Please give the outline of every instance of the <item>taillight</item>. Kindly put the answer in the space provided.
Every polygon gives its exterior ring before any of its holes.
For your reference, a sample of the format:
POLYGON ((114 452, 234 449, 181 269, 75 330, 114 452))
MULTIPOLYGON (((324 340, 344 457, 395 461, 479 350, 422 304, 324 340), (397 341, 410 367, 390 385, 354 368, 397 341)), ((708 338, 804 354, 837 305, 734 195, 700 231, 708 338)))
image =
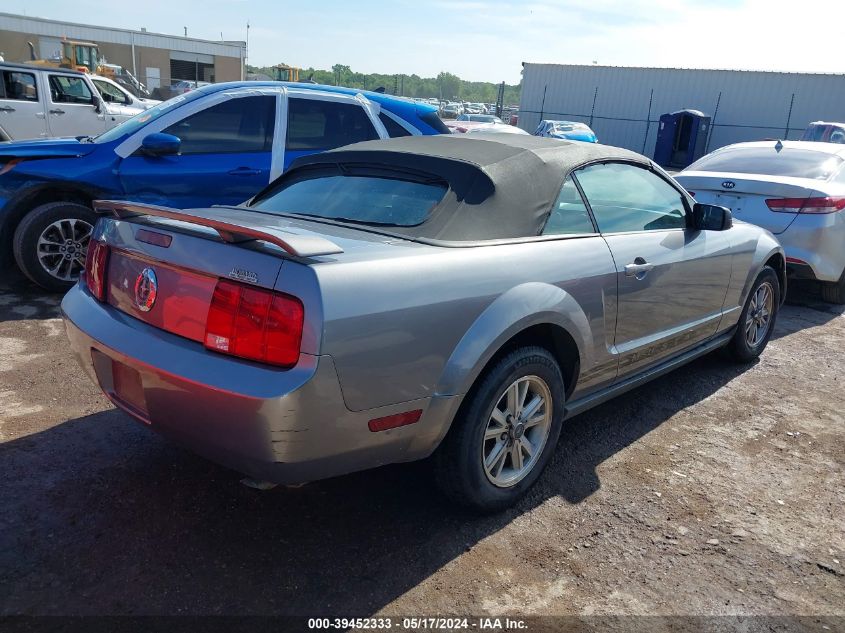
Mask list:
POLYGON ((106 280, 109 249, 105 242, 93 239, 89 241, 86 257, 85 272, 85 280, 90 292, 97 300, 102 301, 105 299, 106 280))
POLYGON ((808 198, 795 198, 767 199, 766 203, 770 210, 774 212, 818 214, 823 214, 834 213, 845 209, 845 197, 810 197, 808 198))
POLYGON ((299 358, 304 316, 303 305, 297 298, 287 295, 224 280, 219 280, 215 288, 207 317, 204 341, 205 347, 211 350, 255 361, 286 367, 294 366, 299 358))

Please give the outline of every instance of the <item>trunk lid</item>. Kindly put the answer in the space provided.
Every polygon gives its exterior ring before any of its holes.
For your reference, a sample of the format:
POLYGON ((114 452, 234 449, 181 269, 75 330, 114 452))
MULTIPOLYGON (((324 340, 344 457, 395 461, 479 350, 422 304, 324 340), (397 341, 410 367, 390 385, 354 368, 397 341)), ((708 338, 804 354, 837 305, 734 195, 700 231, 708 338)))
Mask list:
POLYGON ((209 310, 218 282, 222 279, 293 296, 302 301, 309 324, 302 341, 301 352, 318 354, 322 327, 322 302, 318 280, 310 264, 331 265, 335 263, 386 258, 413 254, 423 246, 397 238, 351 228, 270 215, 239 208, 217 208, 197 210, 177 210, 135 203, 97 201, 94 206, 99 213, 115 216, 104 225, 102 232, 109 249, 105 301, 118 310, 147 324, 200 343, 204 343, 209 310), (155 298, 149 302, 150 286, 154 286, 155 298))
POLYGON ((737 219, 763 227, 775 234, 783 233, 797 217, 798 213, 773 212, 766 204, 766 199, 822 197, 827 195, 817 188, 825 183, 810 179, 786 177, 775 177, 763 175, 693 171, 680 173, 674 177, 688 191, 693 192, 697 202, 729 207, 737 219), (731 182, 733 186, 724 186, 731 182))

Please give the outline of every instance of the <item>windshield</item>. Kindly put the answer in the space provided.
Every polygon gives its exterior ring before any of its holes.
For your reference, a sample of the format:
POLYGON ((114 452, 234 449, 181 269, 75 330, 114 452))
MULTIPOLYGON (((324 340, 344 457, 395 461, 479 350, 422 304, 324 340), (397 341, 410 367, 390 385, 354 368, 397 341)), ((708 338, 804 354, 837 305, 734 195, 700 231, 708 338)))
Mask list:
POLYGON ((177 107, 196 99, 206 94, 205 92, 195 91, 177 96, 158 104, 151 108, 143 111, 113 128, 98 136, 93 140, 97 143, 106 143, 114 141, 133 133, 177 107))
POLYGON ((250 208, 281 215, 299 215, 378 226, 415 226, 424 222, 433 208, 446 194, 446 185, 438 182, 425 182, 373 176, 355 176, 330 174, 295 180, 257 200, 250 208))
POLYGON ((842 158, 820 151, 784 147, 779 152, 772 147, 740 147, 718 151, 702 158, 688 167, 686 171, 730 172, 827 180, 836 172, 843 163, 842 158))

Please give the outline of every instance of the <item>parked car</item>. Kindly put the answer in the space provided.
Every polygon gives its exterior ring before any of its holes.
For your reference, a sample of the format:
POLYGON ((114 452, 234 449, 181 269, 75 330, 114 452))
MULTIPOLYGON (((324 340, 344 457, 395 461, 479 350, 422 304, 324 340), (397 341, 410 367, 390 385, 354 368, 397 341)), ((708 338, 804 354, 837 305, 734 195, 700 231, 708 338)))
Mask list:
POLYGON ((458 103, 449 103, 441 108, 441 113, 444 118, 456 118, 460 115, 464 113, 464 109, 462 105, 458 103))
POLYGON ((735 144, 721 148, 703 157, 675 177, 698 201, 730 207, 737 218, 763 227, 775 234, 785 248, 788 273, 795 278, 814 279, 821 282, 822 297, 830 303, 845 304, 845 145, 796 141, 767 141, 735 144))
POLYGON ((90 203, 97 198, 129 199, 182 208, 215 204, 238 204, 251 197, 287 168, 295 158, 358 141, 402 135, 449 133, 433 107, 400 100, 387 95, 312 84, 286 84, 270 82, 242 82, 211 85, 173 98, 141 113, 123 124, 95 138, 23 142, 0 145, 0 253, 13 253, 17 264, 29 278, 50 291, 64 291, 75 281, 83 264, 85 248, 96 217, 90 203), (285 138, 277 134, 277 121, 284 121, 285 138))
POLYGON ((86 73, 65 69, 4 62, 0 64, 0 141, 38 139, 54 137, 71 137, 81 135, 97 135, 123 122, 141 110, 135 107, 113 108, 102 99, 90 76, 86 73))
POLYGON ((535 131, 535 136, 586 142, 597 143, 598 139, 593 131, 588 125, 578 122, 570 121, 548 120, 542 120, 535 131))
POLYGON ((833 123, 820 121, 816 121, 808 125, 803 134, 801 140, 806 141, 827 142, 841 144, 845 144, 845 123, 833 123))
POLYGON ((448 120, 444 122, 447 128, 449 128, 453 134, 458 133, 497 133, 518 134, 527 135, 527 132, 517 127, 501 123, 487 123, 475 121, 464 121, 460 120, 448 120))
POLYGON ((488 114, 477 114, 465 113, 457 117, 457 121, 470 121, 486 123, 497 123, 501 124, 503 123, 502 119, 494 115, 488 114))
POLYGON ((183 80, 173 83, 170 88, 173 95, 178 95, 186 93, 211 84, 211 82, 187 80, 183 80))
POLYGON ((92 74, 91 78, 92 82, 97 89, 109 113, 125 115, 127 118, 158 104, 159 100, 137 97, 118 83, 107 77, 92 74))
POLYGON ((617 148, 512 135, 467 137, 444 135, 367 142, 307 157, 245 205, 182 211, 121 201, 96 203, 102 217, 91 240, 85 278, 66 295, 61 305, 71 346, 84 369, 120 409, 196 452, 258 479, 292 484, 433 455, 434 479, 452 499, 484 512, 514 504, 538 478, 554 451, 564 420, 721 346, 743 363, 758 357, 769 341, 784 291, 783 250, 767 230, 745 223, 732 224, 729 209, 697 203, 649 158, 617 148))

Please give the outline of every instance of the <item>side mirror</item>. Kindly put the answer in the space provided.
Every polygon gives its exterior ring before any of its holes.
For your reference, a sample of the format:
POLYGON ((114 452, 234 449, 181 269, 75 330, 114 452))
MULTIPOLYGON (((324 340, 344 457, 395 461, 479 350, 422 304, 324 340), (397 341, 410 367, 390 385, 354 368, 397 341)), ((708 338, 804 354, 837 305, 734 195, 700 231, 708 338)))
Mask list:
POLYGON ((147 135, 142 141, 141 149, 144 153, 150 156, 157 156, 174 155, 179 153, 181 146, 181 139, 176 136, 164 133, 155 133, 147 135))
POLYGON ((100 97, 95 93, 92 97, 92 103, 97 113, 102 113, 102 101, 100 97))
POLYGON ((696 203, 693 208, 693 228, 697 230, 705 230, 722 231, 732 228, 732 213, 729 208, 715 205, 696 203))

